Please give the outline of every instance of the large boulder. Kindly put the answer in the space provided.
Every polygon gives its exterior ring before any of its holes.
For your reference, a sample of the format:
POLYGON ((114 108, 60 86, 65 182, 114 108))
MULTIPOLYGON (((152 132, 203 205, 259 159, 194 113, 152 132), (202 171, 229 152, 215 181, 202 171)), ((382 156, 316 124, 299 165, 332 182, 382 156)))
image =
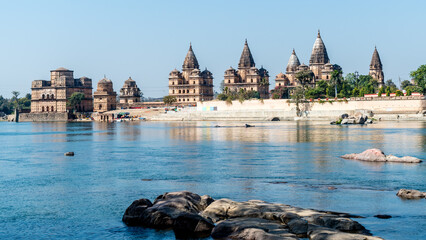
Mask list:
POLYGON ((422 162, 422 160, 414 157, 407 156, 401 157, 397 157, 393 155, 385 155, 384 152, 379 149, 368 149, 361 153, 355 154, 357 153, 347 154, 340 157, 346 159, 351 159, 364 161, 379 162, 391 162, 410 163, 418 163, 422 162))
POLYGON ((199 215, 200 212, 204 210, 207 204, 211 200, 203 200, 199 195, 185 191, 180 192, 166 193, 157 197, 153 204, 148 199, 141 199, 133 202, 127 209, 123 217, 123 222, 129 225, 135 226, 143 226, 158 229, 172 229, 175 231, 176 237, 182 238, 197 237, 208 237, 215 224, 210 220, 199 215))
POLYGON ((400 198, 407 199, 417 199, 426 198, 426 192, 422 192, 417 190, 404 189, 400 189, 397 193, 396 195, 400 197, 400 198))
POLYGON ((358 154, 353 153, 351 154, 347 154, 340 157, 347 159, 352 159, 366 161, 385 162, 386 160, 386 155, 379 149, 368 149, 363 152, 358 154))

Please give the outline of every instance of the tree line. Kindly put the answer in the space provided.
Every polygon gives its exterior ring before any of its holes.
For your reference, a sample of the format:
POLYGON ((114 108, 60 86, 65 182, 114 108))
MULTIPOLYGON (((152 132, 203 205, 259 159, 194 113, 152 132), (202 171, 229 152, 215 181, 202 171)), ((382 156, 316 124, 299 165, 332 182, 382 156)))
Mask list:
POLYGON ((31 107, 31 94, 27 93, 24 97, 19 97, 20 93, 17 91, 13 91, 12 94, 12 98, 4 98, 1 94, 0 97, 0 113, 2 112, 7 115, 13 113, 16 109, 21 110, 26 109, 30 109, 31 107))

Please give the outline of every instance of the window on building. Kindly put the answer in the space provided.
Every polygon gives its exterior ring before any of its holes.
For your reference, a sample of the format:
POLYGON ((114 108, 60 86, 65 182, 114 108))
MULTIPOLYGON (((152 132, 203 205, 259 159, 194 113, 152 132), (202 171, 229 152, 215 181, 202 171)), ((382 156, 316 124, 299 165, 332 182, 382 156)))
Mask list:
POLYGON ((195 91, 197 90, 193 89, 193 93, 197 92, 195 91))
POLYGON ((44 112, 44 106, 42 106, 41 109, 42 112, 44 112))
POLYGON ((193 81, 193 84, 195 84, 195 81, 193 81))
POLYGON ((42 98, 43 99, 45 99, 45 95, 43 93, 42 98))
POLYGON ((49 107, 47 105, 46 110, 48 113, 49 111, 49 107))
POLYGON ((253 79, 251 79, 251 83, 253 83, 253 79))
POLYGON ((54 111, 54 107, 52 105, 51 107, 51 111, 53 112, 54 111))
POLYGON ((179 93, 181 93, 181 90, 179 90, 179 93))
POLYGON ((328 74, 326 77, 327 81, 329 78, 328 74))
POLYGON ((189 102, 189 99, 186 100, 189 102))
POLYGON ((51 97, 51 99, 54 99, 54 94, 52 94, 51 97))
POLYGON ((100 103, 99 105, 99 109, 102 109, 102 105, 100 103))
POLYGON ((172 90, 173 95, 175 92, 175 90, 172 90))
POLYGON ((231 83, 230 79, 229 81, 228 79, 228 83, 231 83))

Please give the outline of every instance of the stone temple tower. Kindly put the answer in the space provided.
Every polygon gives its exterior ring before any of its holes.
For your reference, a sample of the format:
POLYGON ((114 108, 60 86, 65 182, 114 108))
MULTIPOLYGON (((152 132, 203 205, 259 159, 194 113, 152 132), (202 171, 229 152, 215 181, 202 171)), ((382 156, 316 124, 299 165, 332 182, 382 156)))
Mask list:
POLYGON ((321 37, 320 32, 318 29, 318 34, 313 46, 313 47, 309 63, 310 67, 310 68, 314 74, 316 79, 322 79, 321 72, 322 74, 322 70, 324 67, 324 65, 330 62, 325 45, 321 37))
POLYGON ((379 87, 382 87, 384 84, 384 77, 383 68, 379 54, 376 47, 375 48, 372 57, 370 65, 370 69, 369 74, 372 78, 377 80, 379 84, 379 87))

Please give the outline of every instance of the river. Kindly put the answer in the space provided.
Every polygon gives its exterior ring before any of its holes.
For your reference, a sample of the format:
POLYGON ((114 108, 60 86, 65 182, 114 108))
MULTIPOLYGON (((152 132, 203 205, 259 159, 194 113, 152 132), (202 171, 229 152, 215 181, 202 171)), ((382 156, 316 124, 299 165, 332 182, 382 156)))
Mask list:
POLYGON ((166 122, 78 123, 18 123, 0 122, 0 239, 174 239, 173 231, 160 231, 125 226, 121 221, 123 213, 133 200, 140 198, 152 199, 165 192, 187 190, 203 195, 208 194, 215 198, 230 198, 238 201, 257 199, 308 208, 346 212, 361 215, 366 218, 356 219, 375 235, 388 239, 426 239, 426 200, 402 200, 395 195, 400 187, 426 191, 426 164, 370 163, 338 158, 343 154, 361 152, 369 148, 380 148, 386 153, 402 156, 407 155, 426 159, 426 122, 380 122, 376 124, 363 126, 332 126, 325 122, 253 122, 254 128, 244 128, 243 123, 227 122, 166 122), (392 219, 376 219, 375 214, 390 214, 392 219), (64 152, 75 151, 75 157, 65 157, 64 152))

